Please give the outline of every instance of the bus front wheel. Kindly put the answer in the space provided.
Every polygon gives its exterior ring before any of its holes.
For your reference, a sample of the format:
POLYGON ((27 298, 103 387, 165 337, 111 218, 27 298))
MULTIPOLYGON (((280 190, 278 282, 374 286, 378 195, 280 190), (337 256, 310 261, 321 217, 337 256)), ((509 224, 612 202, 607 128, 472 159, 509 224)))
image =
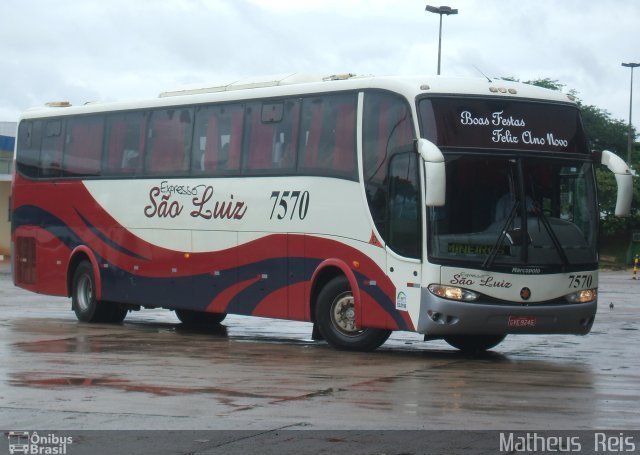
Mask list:
POLYGON ((85 322, 100 322, 117 323, 122 322, 128 313, 128 309, 116 303, 108 302, 101 302, 96 299, 96 285, 92 266, 88 261, 84 261, 79 264, 74 273, 72 283, 72 308, 75 313, 78 320, 85 322))
POLYGON ((506 335, 502 334, 497 335, 456 335, 445 337, 444 339, 449 345, 467 353, 477 353, 486 351, 496 346, 505 339, 506 335))
POLYGON ((354 298, 347 277, 341 276, 333 279, 326 284, 319 293, 315 310, 315 321, 322 337, 333 347, 342 350, 367 351, 374 350, 384 343, 391 334, 391 330, 372 328, 357 328, 355 321, 355 311, 354 298))

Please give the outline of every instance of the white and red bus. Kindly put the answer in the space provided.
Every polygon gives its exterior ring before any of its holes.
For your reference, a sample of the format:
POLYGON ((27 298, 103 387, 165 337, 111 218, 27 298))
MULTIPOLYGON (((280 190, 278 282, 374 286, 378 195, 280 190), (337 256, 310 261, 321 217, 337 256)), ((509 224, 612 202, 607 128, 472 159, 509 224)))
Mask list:
POLYGON ((34 292, 71 297, 76 317, 85 322, 121 322, 130 310, 157 308, 173 309, 184 324, 217 324, 227 313, 314 322, 314 335, 341 349, 370 350, 382 345, 392 331, 417 331, 429 339, 442 338, 461 350, 485 350, 497 345, 507 334, 589 333, 596 313, 598 278, 598 217, 594 166, 602 162, 615 172, 619 185, 618 214, 629 212, 631 176, 624 162, 609 151, 597 156, 589 151, 577 105, 563 93, 510 82, 475 79, 335 76, 323 78, 293 76, 240 82, 213 87, 164 93, 150 101, 76 106, 58 103, 23 114, 18 131, 12 213, 14 284, 34 292))

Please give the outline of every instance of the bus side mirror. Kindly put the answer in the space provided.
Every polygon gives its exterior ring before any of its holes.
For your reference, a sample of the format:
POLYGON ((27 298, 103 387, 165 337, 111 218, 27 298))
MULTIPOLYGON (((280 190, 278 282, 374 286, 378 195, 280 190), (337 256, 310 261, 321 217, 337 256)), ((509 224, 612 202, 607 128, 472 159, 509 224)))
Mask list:
POLYGON ((601 163, 614 173, 617 185, 617 197, 615 211, 615 215, 621 217, 629 216, 631 206, 633 190, 633 176, 629 168, 622 158, 621 158, 609 150, 602 151, 601 163))
POLYGON ((443 154, 437 146, 426 139, 421 138, 416 141, 415 145, 416 151, 420 156, 424 162, 425 172, 425 204, 430 207, 445 206, 446 192, 446 181, 445 162, 443 154))

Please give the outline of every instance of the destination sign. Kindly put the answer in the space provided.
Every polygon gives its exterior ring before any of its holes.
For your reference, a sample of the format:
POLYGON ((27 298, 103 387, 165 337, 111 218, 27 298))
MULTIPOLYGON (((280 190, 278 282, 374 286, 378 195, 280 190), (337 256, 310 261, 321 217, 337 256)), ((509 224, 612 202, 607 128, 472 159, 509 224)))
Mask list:
MULTIPOLYGON (((476 255, 488 255, 493 251, 494 247, 493 245, 478 245, 474 244, 454 243, 448 243, 447 248, 448 253, 453 254, 463 254, 467 255, 471 254, 476 255)), ((502 255, 510 255, 510 251, 509 247, 502 245, 497 248, 497 254, 502 255)))
POLYGON ((571 105, 502 99, 464 98, 450 98, 428 98, 420 101, 420 111, 423 136, 442 147, 479 148, 574 153, 589 153, 579 114, 578 109, 571 105))

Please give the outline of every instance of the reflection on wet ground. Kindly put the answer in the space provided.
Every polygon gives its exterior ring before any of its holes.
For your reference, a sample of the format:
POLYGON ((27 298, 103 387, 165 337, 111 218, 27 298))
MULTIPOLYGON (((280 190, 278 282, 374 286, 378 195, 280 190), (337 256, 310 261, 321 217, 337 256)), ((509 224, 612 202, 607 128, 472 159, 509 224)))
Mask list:
MULTIPOLYGON (((212 331, 195 331, 184 328, 170 311, 133 312, 122 325, 83 324, 76 321, 65 300, 33 295, 15 289, 8 298, 0 294, 6 318, 0 322, 0 357, 7 368, 0 375, 0 414, 2 423, 21 423, 28 427, 45 426, 91 428, 127 428, 134 420, 139 428, 273 428, 281 425, 320 428, 364 429, 368 428, 409 429, 432 428, 530 428, 545 429, 634 428, 640 424, 639 367, 634 347, 638 345, 638 307, 633 294, 607 293, 607 281, 602 280, 600 296, 617 300, 614 309, 601 309, 592 333, 586 337, 562 336, 532 336, 510 337, 494 351, 478 357, 462 355, 442 342, 423 342, 418 334, 397 333, 379 350, 372 353, 337 352, 321 342, 310 341, 311 324, 231 316, 212 331)), ((612 276, 610 286, 618 290, 624 278, 612 276)))

